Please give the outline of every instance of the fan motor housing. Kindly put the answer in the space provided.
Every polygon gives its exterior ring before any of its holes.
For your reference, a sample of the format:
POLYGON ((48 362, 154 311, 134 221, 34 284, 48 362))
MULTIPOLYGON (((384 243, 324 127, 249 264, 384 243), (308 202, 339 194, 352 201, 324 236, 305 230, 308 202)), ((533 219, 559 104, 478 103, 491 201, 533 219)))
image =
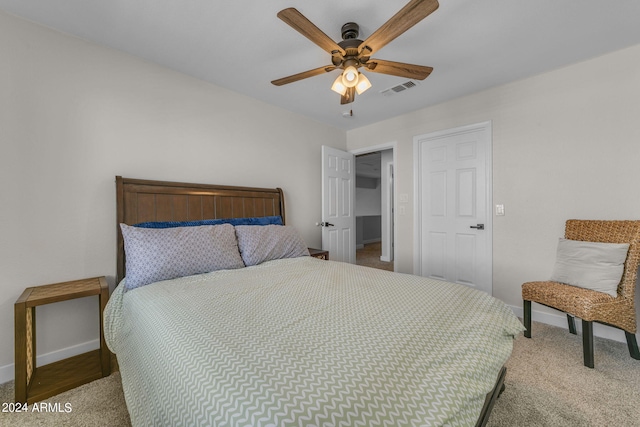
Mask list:
POLYGON ((359 34, 359 27, 358 23, 350 22, 343 25, 341 31, 342 37, 344 40, 351 39, 357 39, 359 34))
POLYGON ((358 48, 361 44, 362 40, 358 39, 359 31, 359 25, 356 23, 350 22, 343 25, 341 30, 343 39, 342 41, 338 42, 338 44, 346 53, 345 58, 352 57, 356 57, 358 54, 358 48))

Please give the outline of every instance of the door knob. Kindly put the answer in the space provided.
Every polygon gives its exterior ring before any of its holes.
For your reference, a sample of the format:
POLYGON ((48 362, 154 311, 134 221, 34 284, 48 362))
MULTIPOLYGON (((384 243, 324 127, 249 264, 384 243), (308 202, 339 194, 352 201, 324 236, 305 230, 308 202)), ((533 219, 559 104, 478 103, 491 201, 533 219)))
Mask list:
POLYGON ((475 226, 470 226, 470 228, 472 228, 480 230, 484 230, 484 224, 478 224, 475 226))
POLYGON ((327 227, 333 226, 335 225, 328 222, 322 222, 321 221, 320 226, 327 227))

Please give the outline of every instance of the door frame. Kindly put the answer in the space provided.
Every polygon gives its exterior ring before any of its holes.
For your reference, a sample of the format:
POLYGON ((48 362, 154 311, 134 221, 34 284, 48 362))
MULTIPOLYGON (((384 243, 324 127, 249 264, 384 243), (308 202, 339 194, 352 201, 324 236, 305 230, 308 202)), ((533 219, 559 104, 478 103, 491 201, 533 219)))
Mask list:
POLYGON ((489 274, 490 284, 492 288, 493 276, 493 207, 492 164, 492 121, 486 121, 478 123, 456 127, 414 136, 413 141, 414 175, 414 257, 414 274, 421 276, 422 270, 422 257, 421 248, 422 224, 421 217, 422 213, 421 186, 421 169, 419 140, 422 141, 430 139, 435 139, 478 130, 485 130, 488 134, 485 159, 485 166, 486 198, 485 202, 486 208, 486 213, 485 229, 487 232, 487 267, 489 274))
POLYGON ((397 144, 396 140, 391 142, 385 143, 373 146, 369 146, 351 150, 348 151, 356 156, 379 151, 392 150, 392 160, 394 171, 394 177, 392 183, 392 189, 393 193, 392 202, 392 214, 390 219, 392 224, 390 238, 392 241, 392 260, 394 263, 394 271, 397 271, 397 265, 396 246, 395 242, 397 234, 396 226, 397 228, 396 214, 397 210, 396 206, 397 182, 396 178, 397 174, 396 151, 397 144))

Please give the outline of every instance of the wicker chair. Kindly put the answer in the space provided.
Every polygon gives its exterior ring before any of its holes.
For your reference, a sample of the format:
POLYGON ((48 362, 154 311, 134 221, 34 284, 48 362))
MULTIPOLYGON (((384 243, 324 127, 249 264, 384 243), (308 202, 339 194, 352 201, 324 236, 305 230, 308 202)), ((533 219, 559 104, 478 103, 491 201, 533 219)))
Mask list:
POLYGON ((574 316, 582 319, 584 366, 594 368, 593 333, 593 322, 601 323, 624 330, 631 358, 640 359, 640 354, 635 334, 637 330, 634 297, 637 273, 640 260, 640 221, 567 220, 564 238, 574 240, 611 243, 630 243, 622 278, 617 290, 617 298, 607 294, 551 281, 530 282, 522 284, 522 296, 524 304, 524 315, 525 337, 531 338, 531 301, 536 302, 566 313, 570 332, 576 334, 574 316))

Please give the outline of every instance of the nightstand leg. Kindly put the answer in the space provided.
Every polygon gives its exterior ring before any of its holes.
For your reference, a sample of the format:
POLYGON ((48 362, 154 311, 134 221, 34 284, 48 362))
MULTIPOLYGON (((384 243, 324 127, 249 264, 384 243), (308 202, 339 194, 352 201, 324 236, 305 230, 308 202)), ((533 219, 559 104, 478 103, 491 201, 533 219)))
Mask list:
POLYGON ((16 303, 14 307, 15 335, 15 402, 27 403, 27 394, 29 383, 35 367, 35 307, 28 307, 23 303, 16 303))
POLYGON ((104 336, 104 312, 109 296, 109 288, 105 278, 101 276, 100 281, 101 291, 99 296, 100 314, 100 353, 102 376, 105 377, 110 375, 111 371, 111 353, 106 344, 104 336))

